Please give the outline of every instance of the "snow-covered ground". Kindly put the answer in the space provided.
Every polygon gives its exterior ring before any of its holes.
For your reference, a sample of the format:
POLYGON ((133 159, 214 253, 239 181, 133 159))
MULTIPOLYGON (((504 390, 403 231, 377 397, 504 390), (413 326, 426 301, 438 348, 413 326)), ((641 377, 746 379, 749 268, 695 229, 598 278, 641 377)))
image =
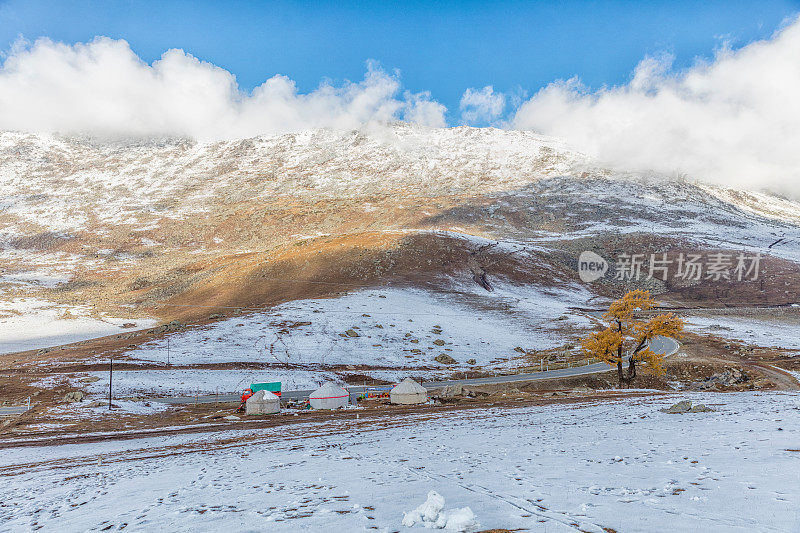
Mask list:
MULTIPOLYGON (((238 393, 253 383, 280 381, 284 390, 304 390, 315 389, 325 381, 333 381, 343 385, 343 381, 333 372, 320 370, 277 369, 260 370, 243 368, 239 369, 211 370, 205 369, 114 370, 113 378, 114 397, 157 396, 184 396, 238 393)), ((87 372, 85 375, 97 377, 99 381, 80 386, 89 394, 101 398, 108 393, 108 372, 87 372)), ((397 381, 401 376, 406 377, 399 371, 369 371, 371 376, 389 381, 397 381)), ((85 374, 79 374, 77 378, 82 378, 85 374)))
MULTIPOLYGON (((763 194, 735 191, 700 185, 693 185, 680 180, 632 175, 620 175, 598 179, 576 179, 571 176, 563 176, 537 181, 523 191, 500 198, 497 205, 505 209, 492 215, 499 232, 504 232, 503 210, 513 212, 516 218, 522 212, 548 211, 564 216, 571 226, 572 230, 554 233, 549 239, 579 238, 607 233, 648 233, 684 239, 695 244, 699 253, 720 248, 772 255, 794 261, 800 261, 800 203, 763 194)), ((532 242, 546 243, 549 238, 536 238, 532 242)), ((636 250, 625 250, 629 253, 640 253, 636 250)), ((524 226, 521 232, 529 233, 524 226)))
POLYGON ((775 318, 769 319, 750 317, 732 317, 728 316, 698 317, 687 317, 687 329, 693 332, 711 334, 761 347, 772 347, 795 350, 800 348, 800 322, 796 317, 788 316, 782 319, 775 318))
POLYGON ((90 307, 61 305, 35 298, 16 298, 9 301, 0 301, 0 353, 9 353, 61 345, 151 326, 156 321, 107 317, 93 318, 90 307), (121 328, 124 323, 134 324, 133 328, 121 328))
MULTIPOLYGON (((212 394, 236 392, 254 382, 281 381, 285 390, 313 389, 328 380, 343 383, 340 374, 355 373, 393 382, 411 375, 428 379, 442 378, 454 371, 480 367, 497 371, 514 365, 519 354, 513 348, 544 349, 560 345, 570 338, 564 331, 579 333, 591 325, 587 317, 570 312, 570 306, 584 306, 590 294, 579 288, 548 293, 528 288, 517 288, 501 284, 491 293, 466 287, 453 293, 439 294, 413 289, 380 289, 361 291, 333 299, 314 299, 293 301, 266 311, 221 320, 204 327, 174 333, 165 338, 146 343, 124 354, 130 361, 145 363, 166 363, 169 342, 169 363, 177 366, 232 363, 233 369, 173 368, 114 371, 114 389, 119 396, 212 394), (433 359, 444 352, 454 358, 458 364, 444 366, 433 359), (246 365, 254 363, 273 365, 268 368, 253 368, 246 365), (329 369, 330 365, 339 365, 338 374, 329 369), (358 338, 347 335, 347 330, 357 332, 358 338), (377 368, 359 368, 352 365, 364 365, 377 368), (475 365, 466 362, 475 358, 475 365)), ((81 387, 92 394, 104 394, 108 386, 108 372, 99 371, 78 375, 76 379, 93 376, 100 380, 81 387)))
POLYGON ((77 402, 59 406, 53 408, 48 411, 48 415, 54 418, 72 421, 84 419, 100 419, 110 417, 118 417, 122 415, 146 415, 165 411, 170 408, 164 404, 154 402, 113 399, 113 410, 109 410, 106 401, 89 403, 81 402, 77 402))
POLYGON ((800 486, 797 475, 800 458, 800 395, 789 393, 705 394, 687 396, 714 406, 717 412, 673 415, 657 411, 685 396, 658 397, 653 401, 639 398, 599 404, 539 406, 515 409, 443 413, 439 419, 388 417, 378 423, 355 418, 316 425, 300 424, 269 429, 189 435, 38 448, 6 448, 0 456, 0 530, 21 531, 39 527, 69 531, 112 529, 188 531, 354 531, 374 528, 379 531, 413 531, 401 525, 404 514, 420 506, 432 489, 444 496, 446 509, 470 507, 483 528, 522 528, 539 531, 694 531, 800 531, 800 486))
MULTIPOLYGON (((333 299, 314 299, 289 302, 266 312, 221 320, 207 326, 169 335, 170 363, 180 365, 204 363, 242 362, 343 365, 360 364, 391 367, 441 366, 433 360, 438 354, 447 353, 458 362, 457 368, 466 368, 468 359, 475 359, 478 365, 490 365, 496 360, 513 356, 515 347, 546 349, 565 343, 564 328, 578 331, 591 325, 586 317, 570 313, 569 307, 584 305, 591 294, 581 288, 547 293, 531 288, 497 286, 495 292, 453 292, 441 295, 413 289, 385 289, 361 291, 333 299), (358 337, 347 336, 348 329, 356 333, 358 337)), ((166 363, 168 342, 162 338, 125 353, 130 359, 166 363)))

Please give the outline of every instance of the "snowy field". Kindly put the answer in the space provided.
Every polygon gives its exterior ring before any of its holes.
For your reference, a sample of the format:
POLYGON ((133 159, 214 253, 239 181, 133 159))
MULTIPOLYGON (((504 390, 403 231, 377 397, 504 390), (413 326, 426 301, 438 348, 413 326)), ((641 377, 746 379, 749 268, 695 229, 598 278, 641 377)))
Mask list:
POLYGON ((688 531, 800 531, 800 416, 800 395, 787 393, 731 393, 632 399, 602 404, 561 405, 446 413, 435 419, 388 417, 379 423, 356 419, 357 409, 348 421, 213 434, 184 435, 80 445, 7 449, 0 455, 0 531, 25 531, 39 527, 64 531, 114 530, 219 531, 414 531, 401 525, 405 514, 419 506, 433 489, 445 498, 445 509, 469 507, 482 528, 524 528, 535 531, 688 531), (718 412, 672 415, 657 410, 686 397, 713 405, 718 412))
MULTIPOLYGON (((269 311, 220 320, 204 327, 174 333, 165 338, 146 343, 124 354, 130 360, 145 363, 167 363, 167 341, 172 365, 261 363, 275 366, 267 369, 239 368, 234 369, 176 368, 115 371, 114 388, 120 396, 213 394, 236 392, 254 382, 281 381, 285 390, 312 389, 329 380, 343 384, 340 374, 360 374, 395 383, 411 375, 428 379, 443 378, 455 371, 479 367, 496 371, 513 366, 520 355, 514 348, 541 349, 557 346, 565 342, 563 328, 577 333, 590 326, 589 318, 571 313, 569 307, 584 305, 590 295, 580 290, 546 292, 500 285, 493 293, 463 291, 441 294, 409 289, 386 289, 361 291, 333 299, 313 299, 288 302, 269 311), (434 361, 439 354, 448 354, 456 360, 456 364, 444 365, 434 361), (351 365, 368 365, 370 369, 356 368, 351 365), (330 365, 341 365, 335 374, 330 365), (347 330, 357 333, 358 337, 348 336, 347 330)), ((98 371, 79 375, 98 377, 99 381, 81 387, 91 393, 103 395, 108 388, 108 372, 98 371)))
MULTIPOLYGON (((210 370, 204 369, 114 370, 113 385, 115 397, 156 396, 185 396, 239 393, 253 383, 281 381, 283 390, 304 390, 315 389, 326 381, 332 381, 345 386, 345 382, 335 372, 322 370, 275 369, 245 369, 210 370)), ((79 374, 72 382, 90 394, 101 399, 108 396, 108 371, 97 371, 79 374), (86 376, 96 377, 100 380, 88 384, 80 383, 80 379, 86 376)), ((446 371, 369 370, 357 373, 392 382, 398 382, 411 374, 415 376, 423 374, 429 379, 449 375, 446 371)), ((48 379, 38 382, 37 386, 47 386, 48 379)), ((341 374, 351 373, 342 370, 341 374)))
POLYGON ((92 316, 90 307, 60 305, 40 299, 26 297, 4 301, 0 300, 0 353, 10 353, 62 345, 152 326, 156 321, 150 320, 116 318, 104 316, 100 318, 92 316), (132 328, 126 329, 121 326, 126 323, 134 324, 132 328))
POLYGON ((800 348, 800 320, 795 316, 787 316, 784 320, 774 319, 761 319, 749 317, 712 316, 714 317, 687 317, 687 329, 697 333, 713 334, 728 339, 741 341, 755 346, 780 348, 796 350, 800 348))
MULTIPOLYGON (((362 364, 387 367, 440 366, 433 358, 445 352, 458 362, 457 368, 468 368, 466 361, 473 359, 482 366, 513 356, 515 347, 546 349, 565 343, 563 328, 579 331, 590 326, 588 318, 570 313, 569 307, 585 305, 591 294, 581 288, 546 293, 535 289, 507 286, 497 286, 494 292, 468 289, 440 294, 411 289, 387 289, 362 291, 331 299, 312 299, 289 302, 266 312, 221 320, 207 326, 169 335, 171 363, 181 365, 204 363, 244 362, 343 365, 362 364), (348 336, 347 330, 357 333, 357 337, 348 336)), ((132 360, 167 363, 167 341, 162 338, 125 353, 132 360)))

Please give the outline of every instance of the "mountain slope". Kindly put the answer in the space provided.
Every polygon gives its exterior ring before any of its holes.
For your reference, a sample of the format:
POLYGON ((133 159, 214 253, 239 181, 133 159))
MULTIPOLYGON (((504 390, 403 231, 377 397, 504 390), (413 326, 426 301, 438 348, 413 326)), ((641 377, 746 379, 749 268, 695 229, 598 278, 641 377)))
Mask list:
MULTIPOLYGON (((622 249, 644 254, 725 251, 769 254, 764 263, 768 276, 736 290, 709 280, 643 284, 675 303, 742 302, 785 303, 797 300, 800 204, 764 194, 730 191, 665 177, 612 172, 555 140, 526 132, 471 128, 429 129, 402 125, 367 131, 339 132, 327 130, 215 143, 197 143, 181 139, 108 141, 0 132, 0 288, 7 321, 18 315, 24 301, 109 322, 111 317, 163 321, 204 322, 211 315, 264 307, 304 298, 334 297, 361 288, 403 286, 443 292, 466 282, 488 292, 499 283, 509 287, 561 288, 580 283, 575 270, 577 256, 587 248, 612 260, 622 249)), ((585 287, 590 297, 613 295, 631 284, 608 281, 585 287)), ((113 320, 108 333, 119 330, 113 320)))

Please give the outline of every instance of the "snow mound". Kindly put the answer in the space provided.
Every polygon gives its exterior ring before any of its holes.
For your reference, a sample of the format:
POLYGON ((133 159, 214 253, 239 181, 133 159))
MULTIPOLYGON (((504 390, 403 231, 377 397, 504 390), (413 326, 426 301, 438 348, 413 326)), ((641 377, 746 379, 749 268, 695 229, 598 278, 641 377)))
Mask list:
POLYGON ((475 531, 480 527, 472 510, 468 507, 444 510, 445 498, 435 491, 430 491, 427 496, 427 500, 414 510, 404 514, 402 525, 406 527, 422 526, 431 529, 444 529, 450 531, 466 532, 475 531))

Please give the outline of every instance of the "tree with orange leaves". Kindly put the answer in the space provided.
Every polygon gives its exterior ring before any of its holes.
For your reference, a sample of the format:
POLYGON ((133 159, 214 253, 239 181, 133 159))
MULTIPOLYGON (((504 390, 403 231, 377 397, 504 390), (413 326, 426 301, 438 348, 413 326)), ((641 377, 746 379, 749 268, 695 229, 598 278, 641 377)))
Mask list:
POLYGON ((683 330, 684 324, 682 320, 671 313, 658 315, 648 319, 640 318, 635 315, 639 312, 649 310, 657 304, 648 291, 635 290, 627 293, 622 298, 612 302, 607 313, 602 317, 607 326, 602 330, 591 334, 581 342, 583 354, 596 358, 612 366, 616 366, 620 384, 636 377, 636 363, 646 363, 646 371, 659 375, 663 374, 663 354, 655 353, 650 346, 655 336, 678 337, 683 330), (629 362, 627 376, 623 374, 623 365, 625 361, 629 362))

